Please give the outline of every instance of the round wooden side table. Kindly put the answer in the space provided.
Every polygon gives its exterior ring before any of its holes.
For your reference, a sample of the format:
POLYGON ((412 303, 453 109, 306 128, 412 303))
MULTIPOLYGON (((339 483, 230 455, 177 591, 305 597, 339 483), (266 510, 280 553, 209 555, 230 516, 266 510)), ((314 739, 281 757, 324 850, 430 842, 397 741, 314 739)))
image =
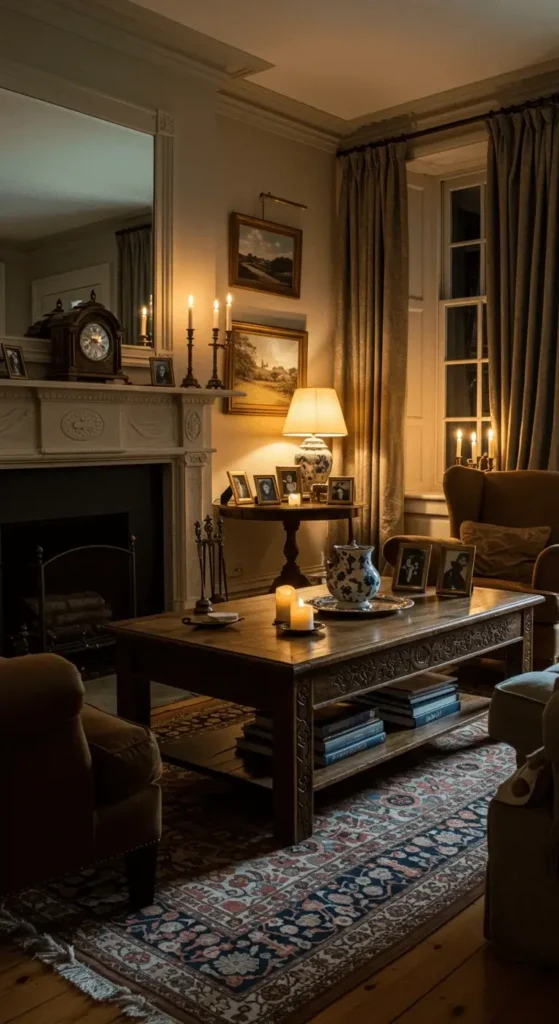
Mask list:
POLYGON ((304 502, 301 506, 291 507, 285 504, 272 506, 251 504, 236 505, 232 504, 222 505, 217 502, 215 506, 221 517, 250 521, 259 521, 282 522, 286 537, 284 548, 285 562, 280 573, 273 582, 269 592, 274 592, 278 586, 287 584, 297 588, 310 586, 311 582, 301 571, 297 561, 299 553, 297 542, 297 534, 302 521, 326 521, 347 519, 348 525, 348 543, 353 541, 353 518, 357 517, 365 506, 364 502, 350 505, 336 505, 324 503, 314 503, 304 502))

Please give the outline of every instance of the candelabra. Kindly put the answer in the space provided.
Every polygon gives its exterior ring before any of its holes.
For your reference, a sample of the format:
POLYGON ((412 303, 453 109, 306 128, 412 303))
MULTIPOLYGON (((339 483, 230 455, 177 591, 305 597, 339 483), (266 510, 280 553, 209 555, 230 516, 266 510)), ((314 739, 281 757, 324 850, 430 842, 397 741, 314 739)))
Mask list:
POLYGON ((228 601, 228 592, 226 568, 223 551, 223 521, 220 517, 217 526, 217 532, 214 532, 214 523, 212 518, 209 514, 204 520, 203 528, 199 520, 195 524, 195 535, 199 562, 201 582, 201 597, 196 601, 195 612, 201 614, 206 614, 212 610, 213 604, 228 601), (206 597, 207 579, 209 571, 209 580, 210 597, 206 597), (203 529, 206 536, 201 535, 203 529))
POLYGON ((225 343, 219 343, 219 328, 214 327, 212 331, 212 341, 208 346, 213 348, 213 362, 212 375, 206 386, 209 389, 224 389, 224 385, 218 375, 218 367, 217 363, 218 357, 218 350, 222 348, 225 352, 230 346, 232 330, 227 330, 225 343))
POLYGON ((200 385, 198 381, 194 376, 193 371, 192 351, 194 343, 194 328, 187 328, 187 338, 188 360, 187 372, 181 386, 187 388, 200 388, 200 385))
MULTIPOLYGON (((486 452, 480 456, 476 457, 475 461, 471 458, 467 459, 465 464, 466 468, 477 469, 484 472, 489 472, 495 470, 495 460, 493 456, 488 456, 486 452)), ((461 456, 456 456, 455 461, 455 465, 464 465, 464 462, 461 456)))

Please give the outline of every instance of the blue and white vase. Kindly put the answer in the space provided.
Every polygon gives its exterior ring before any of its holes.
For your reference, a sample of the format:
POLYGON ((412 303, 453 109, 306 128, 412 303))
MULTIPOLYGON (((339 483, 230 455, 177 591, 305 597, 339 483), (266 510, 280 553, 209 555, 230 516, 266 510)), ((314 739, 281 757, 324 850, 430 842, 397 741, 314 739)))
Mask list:
POLYGON ((339 602, 340 606, 357 610, 367 610, 370 606, 370 600, 378 593, 381 583, 381 576, 371 560, 375 547, 354 543, 347 545, 333 545, 333 558, 328 560, 326 581, 329 592, 339 602))

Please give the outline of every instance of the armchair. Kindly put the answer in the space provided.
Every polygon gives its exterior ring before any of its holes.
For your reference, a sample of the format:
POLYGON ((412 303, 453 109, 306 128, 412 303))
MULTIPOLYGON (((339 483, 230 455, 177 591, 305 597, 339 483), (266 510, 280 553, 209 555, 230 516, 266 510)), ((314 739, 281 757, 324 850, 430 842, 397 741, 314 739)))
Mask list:
MULTIPOLYGON (((559 472, 543 471, 518 471, 485 473, 456 465, 446 471, 443 478, 443 486, 449 513, 451 538, 460 543, 460 529, 463 522, 470 521, 506 527, 548 526, 552 529, 548 544, 536 559, 531 584, 524 584, 513 580, 475 575, 474 586, 544 594, 546 601, 535 608, 534 647, 534 663, 538 667, 544 668, 559 661, 559 472)), ((449 544, 449 538, 396 536, 386 542, 383 553, 387 562, 394 568, 400 541, 415 541, 434 545, 428 583, 433 586, 437 577, 441 544, 449 544)))
POLYGON ((0 845, 0 896, 123 854, 132 903, 139 907, 153 902, 157 846, 161 833, 160 754, 151 731, 84 704, 84 687, 77 669, 62 658, 49 653, 0 660, 0 820, 3 839, 0 845))

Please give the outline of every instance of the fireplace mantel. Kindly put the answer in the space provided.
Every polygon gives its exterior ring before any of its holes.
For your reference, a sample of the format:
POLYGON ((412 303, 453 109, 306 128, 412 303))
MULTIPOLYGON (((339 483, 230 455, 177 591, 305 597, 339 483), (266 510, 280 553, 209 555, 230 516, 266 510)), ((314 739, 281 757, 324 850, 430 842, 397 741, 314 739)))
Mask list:
POLYGON ((181 608, 197 595, 199 586, 197 553, 194 541, 194 523, 210 512, 212 505, 211 468, 211 405, 217 399, 244 394, 240 392, 112 384, 78 383, 5 379, 0 382, 0 486, 6 485, 3 473, 11 468, 67 467, 107 464, 120 465, 134 462, 167 464, 165 501, 166 581, 166 602, 168 607, 181 608))

